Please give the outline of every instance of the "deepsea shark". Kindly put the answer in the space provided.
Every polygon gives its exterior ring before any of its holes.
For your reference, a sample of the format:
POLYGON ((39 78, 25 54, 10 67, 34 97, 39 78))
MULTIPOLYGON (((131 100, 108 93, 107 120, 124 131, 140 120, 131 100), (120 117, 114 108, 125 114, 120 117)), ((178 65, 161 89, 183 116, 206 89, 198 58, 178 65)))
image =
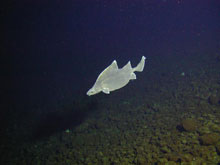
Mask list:
POLYGON ((145 64, 145 61, 146 57, 144 56, 142 56, 142 58, 138 65, 136 67, 132 68, 130 61, 122 68, 120 69, 118 68, 117 61, 115 60, 105 69, 100 73, 95 83, 92 88, 88 90, 87 95, 89 96, 94 95, 101 92, 108 94, 113 91, 121 88, 128 84, 130 80, 135 80, 136 78, 136 74, 133 72, 142 72, 144 68, 145 64))

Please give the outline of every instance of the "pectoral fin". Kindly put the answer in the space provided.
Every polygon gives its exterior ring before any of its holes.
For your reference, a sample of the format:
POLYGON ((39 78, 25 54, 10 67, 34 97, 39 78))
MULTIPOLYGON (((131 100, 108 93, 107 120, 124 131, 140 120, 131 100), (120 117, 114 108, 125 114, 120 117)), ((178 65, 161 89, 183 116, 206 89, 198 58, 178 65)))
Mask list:
POLYGON ((136 74, 135 73, 131 73, 130 79, 133 80, 137 79, 136 78, 136 74))
POLYGON ((109 88, 103 88, 102 92, 106 94, 110 94, 109 88))

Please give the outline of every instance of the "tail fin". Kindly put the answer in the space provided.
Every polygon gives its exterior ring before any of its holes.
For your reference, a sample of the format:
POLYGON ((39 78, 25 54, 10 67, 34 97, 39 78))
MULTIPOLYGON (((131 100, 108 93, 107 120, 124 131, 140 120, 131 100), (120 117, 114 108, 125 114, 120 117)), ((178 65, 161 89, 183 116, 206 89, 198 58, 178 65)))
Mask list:
POLYGON ((134 73, 135 71, 142 72, 143 70, 145 65, 145 61, 146 57, 144 56, 142 56, 142 58, 138 65, 134 68, 133 69, 134 73))

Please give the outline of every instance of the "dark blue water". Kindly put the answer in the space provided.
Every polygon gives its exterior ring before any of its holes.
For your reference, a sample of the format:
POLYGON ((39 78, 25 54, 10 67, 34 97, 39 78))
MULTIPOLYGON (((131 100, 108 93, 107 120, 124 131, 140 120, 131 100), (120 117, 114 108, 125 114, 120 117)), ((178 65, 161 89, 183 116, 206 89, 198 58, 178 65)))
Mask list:
POLYGON ((73 164, 145 164, 165 163, 171 161, 176 163, 191 162, 199 163, 203 162, 220 163, 219 147, 220 141, 205 146, 201 136, 207 133, 216 133, 216 136, 220 136, 220 132, 205 126, 207 122, 215 121, 212 126, 220 129, 220 104, 220 83, 219 79, 220 67, 220 4, 218 0, 208 1, 204 0, 186 1, 179 0, 135 1, 86 1, 33 1, 9 2, 1 8, 1 35, 2 96, 1 116, 3 137, 2 135, 1 156, 4 164, 73 164), (112 61, 116 60, 120 69, 130 60, 133 67, 137 65, 143 55, 147 58, 144 71, 137 74, 137 80, 131 82, 126 86, 108 95, 101 93, 90 97, 85 94, 93 85, 97 77, 112 61), (176 150, 171 146, 167 146, 169 139, 180 139, 181 129, 176 129, 176 125, 181 125, 180 121, 191 117, 200 123, 197 130, 191 133, 198 141, 194 143, 183 143, 182 141, 193 141, 185 128, 184 138, 175 145, 182 149, 176 150), (203 154, 197 155, 193 148, 200 150, 214 150, 209 156, 203 154), (142 128, 149 127, 149 134, 139 136, 138 132, 144 132, 142 128), (165 143, 154 139, 159 138, 168 139, 165 143), (166 136, 176 131, 177 132, 173 138, 166 136), (176 152, 177 158, 170 156, 171 152, 176 152), (138 138, 142 139, 133 144, 134 139, 138 138), (153 134, 156 129, 160 130, 158 134, 153 134), (207 132, 201 132, 205 129, 211 129, 207 132), (156 125, 151 126, 151 119, 156 125), (166 128, 157 123, 164 123, 166 128), (155 153, 153 156, 146 153, 155 153), (164 116, 171 117, 166 120, 164 116), (35 147, 41 145, 41 149, 35 147), (170 120, 175 123, 169 124, 170 120))

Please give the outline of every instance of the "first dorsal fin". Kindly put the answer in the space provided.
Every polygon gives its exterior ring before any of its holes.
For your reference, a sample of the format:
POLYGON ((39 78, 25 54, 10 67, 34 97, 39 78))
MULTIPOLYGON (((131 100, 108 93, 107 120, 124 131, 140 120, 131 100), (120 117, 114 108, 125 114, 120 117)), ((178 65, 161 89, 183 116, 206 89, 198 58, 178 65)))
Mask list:
POLYGON ((103 75, 109 74, 116 71, 117 69, 118 71, 118 67, 117 62, 115 59, 108 67, 101 72, 97 79, 97 80, 101 80, 103 75))
POLYGON ((117 69, 118 69, 117 61, 115 60, 114 60, 111 65, 107 68, 105 69, 114 69, 112 70, 117 69))
POLYGON ((114 71, 119 69, 118 68, 117 62, 115 59, 101 74, 114 71))

